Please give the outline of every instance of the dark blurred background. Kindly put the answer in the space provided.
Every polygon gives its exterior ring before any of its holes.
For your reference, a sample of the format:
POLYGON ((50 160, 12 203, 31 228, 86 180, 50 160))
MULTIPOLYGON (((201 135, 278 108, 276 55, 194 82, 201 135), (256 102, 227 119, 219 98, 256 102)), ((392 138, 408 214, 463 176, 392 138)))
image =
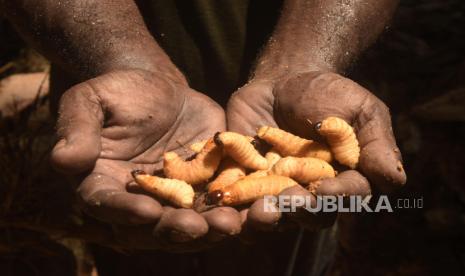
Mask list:
MULTIPOLYGON (((420 209, 398 209, 393 213, 363 214, 349 224, 339 225, 344 234, 338 246, 336 261, 331 271, 333 275, 463 275, 465 271, 465 30, 465 0, 402 0, 390 27, 374 46, 353 66, 350 77, 373 91, 392 109, 394 131, 404 158, 408 181, 405 189, 392 196, 400 198, 423 198, 424 207, 420 209)), ((0 275, 96 275, 95 260, 103 255, 114 255, 120 261, 137 259, 136 255, 118 248, 106 249, 95 244, 114 246, 110 228, 81 215, 70 202, 74 202, 72 180, 56 177, 47 161, 47 154, 53 144, 53 122, 48 111, 48 97, 43 93, 11 108, 21 110, 0 116, 0 275)), ((46 60, 25 45, 6 22, 0 20, 0 79, 23 73, 42 72, 42 78, 46 78, 49 66, 46 60)), ((192 275, 205 275, 198 262, 191 264, 192 275)), ((37 92, 42 91, 46 79, 37 82, 37 92)), ((4 92, 0 85, 0 104, 4 92)))

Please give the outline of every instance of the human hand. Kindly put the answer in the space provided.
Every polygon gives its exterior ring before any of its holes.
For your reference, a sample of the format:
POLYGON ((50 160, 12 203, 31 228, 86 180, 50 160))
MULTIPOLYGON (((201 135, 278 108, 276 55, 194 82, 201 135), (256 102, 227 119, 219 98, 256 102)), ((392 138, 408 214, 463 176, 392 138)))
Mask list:
MULTIPOLYGON (((314 71, 293 75, 275 80, 265 79, 253 80, 234 94, 229 101, 227 111, 227 122, 229 130, 249 135, 253 135, 259 127, 267 125, 284 129, 302 137, 320 140, 312 125, 330 116, 341 117, 354 127, 361 149, 360 161, 357 170, 348 170, 341 173, 335 178, 323 180, 312 186, 312 193, 301 187, 294 187, 281 192, 285 195, 309 196, 315 202, 315 195, 369 195, 372 188, 384 192, 388 192, 406 183, 406 176, 401 163, 401 156, 393 135, 389 111, 385 104, 368 91, 354 82, 335 73, 314 71), (366 178, 371 182, 371 188, 366 178)), ((271 212, 265 213, 262 199, 253 204, 247 212, 247 223, 262 229, 269 229, 275 227, 283 214, 271 212)), ((317 215, 307 212, 287 213, 289 218, 309 228, 322 227, 334 223, 335 215, 317 215)))
POLYGON ((162 206, 156 199, 140 190, 133 181, 131 171, 137 169, 152 173, 162 168, 162 154, 167 151, 176 151, 184 156, 191 154, 182 146, 210 137, 216 132, 225 129, 224 111, 215 103, 207 97, 189 88, 183 81, 175 80, 164 75, 142 70, 126 70, 111 72, 76 85, 63 94, 60 103, 57 132, 60 139, 53 150, 51 160, 56 168, 64 172, 85 173, 85 178, 76 190, 84 211, 90 215, 113 225, 116 237, 123 247, 142 248, 159 248, 171 250, 188 250, 202 248, 227 236, 237 234, 240 230, 240 215, 232 208, 217 208, 201 214, 189 209, 178 209, 162 206))

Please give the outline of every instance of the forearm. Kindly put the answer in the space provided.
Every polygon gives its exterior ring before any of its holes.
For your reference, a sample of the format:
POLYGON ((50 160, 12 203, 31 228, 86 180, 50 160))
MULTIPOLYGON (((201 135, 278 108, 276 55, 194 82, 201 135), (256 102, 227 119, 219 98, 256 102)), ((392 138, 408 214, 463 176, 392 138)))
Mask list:
POLYGON ((14 25, 26 41, 42 52, 45 56, 65 70, 81 79, 87 79, 114 70, 137 68, 152 71, 160 71, 177 80, 184 81, 183 77, 149 33, 135 4, 132 0, 60 0, 0 0, 0 9, 4 10, 5 15, 14 25))
POLYGON ((384 29, 392 15, 398 2, 398 0, 286 0, 284 5, 281 17, 269 42, 265 48, 257 64, 254 77, 264 79, 277 77, 298 72, 318 70, 341 72, 365 49, 371 44, 384 29))

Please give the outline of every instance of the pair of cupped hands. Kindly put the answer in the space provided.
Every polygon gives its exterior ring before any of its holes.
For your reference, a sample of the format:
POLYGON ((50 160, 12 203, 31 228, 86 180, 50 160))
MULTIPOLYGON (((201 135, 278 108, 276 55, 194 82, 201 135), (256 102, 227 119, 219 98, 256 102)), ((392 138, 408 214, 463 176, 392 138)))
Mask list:
POLYGON ((381 101, 368 91, 354 82, 335 73, 314 71, 297 73, 273 79, 253 79, 231 96, 226 111, 208 97, 190 88, 185 80, 161 73, 138 70, 113 71, 81 83, 66 91, 61 98, 57 126, 58 141, 51 154, 52 164, 62 172, 84 175, 77 190, 80 205, 87 214, 111 225, 118 243, 123 247, 132 248, 183 251, 200 249, 211 246, 229 237, 266 230, 279 229, 284 224, 293 224, 315 229, 328 225, 328 216, 316 216, 308 212, 284 213, 267 213, 264 209, 262 200, 258 200, 250 208, 239 211, 230 207, 218 207, 199 213, 189 209, 179 209, 161 205, 155 198, 141 190, 133 181, 131 171, 139 169, 152 173, 162 168, 162 156, 165 151, 176 151, 187 157, 193 153, 186 150, 186 145, 211 137, 217 132, 226 130, 254 136, 258 127, 266 125, 282 128, 302 137, 317 138, 309 122, 317 122, 329 116, 336 116, 344 119, 354 127, 361 147, 361 154, 358 170, 348 170, 340 173, 336 178, 323 180, 313 193, 299 186, 282 191, 287 195, 305 195, 314 199, 316 195, 368 195, 374 189, 384 193, 405 183, 406 175, 399 167, 401 157, 392 132, 389 110, 381 101))

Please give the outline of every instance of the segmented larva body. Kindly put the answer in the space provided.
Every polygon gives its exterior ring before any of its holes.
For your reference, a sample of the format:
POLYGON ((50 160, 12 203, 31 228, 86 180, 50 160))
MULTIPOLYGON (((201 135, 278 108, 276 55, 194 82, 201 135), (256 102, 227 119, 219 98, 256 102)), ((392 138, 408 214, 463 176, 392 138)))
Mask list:
POLYGON ((168 152, 164 154, 164 168, 163 168, 165 176, 169 178, 182 180, 192 185, 195 185, 204 182, 213 176, 220 163, 222 156, 221 148, 216 145, 212 139, 210 139, 192 161, 184 161, 179 155, 174 152, 168 152))
POLYGON ((284 176, 289 177, 300 183, 307 184, 312 181, 327 178, 335 177, 336 173, 330 164, 320 159, 309 157, 302 158, 294 157, 285 157, 280 160, 275 164, 271 170, 271 174, 284 176))
POLYGON ((336 160, 340 163, 349 167, 353 169, 357 167, 360 155, 360 149, 359 144, 354 131, 352 127, 348 123, 342 119, 335 117, 329 117, 319 123, 317 123, 315 128, 319 133, 321 135, 326 138, 327 143, 329 144, 332 151, 336 160))
POLYGON ((214 198, 217 198, 220 205, 229 205, 231 206, 249 203, 261 198, 266 195, 277 195, 285 189, 299 184, 290 178, 282 176, 273 175, 271 176, 267 176, 255 178, 251 178, 247 177, 240 180, 231 185, 230 185, 219 191, 214 191, 208 195, 214 198))
MULTIPOLYGON (((205 139, 194 143, 189 146, 189 149, 196 153, 199 153, 203 148, 208 141, 210 139, 205 139)), ((250 136, 245 136, 250 143, 252 143, 255 139, 254 137, 250 136)))
POLYGON ((247 177, 260 177, 267 176, 272 167, 282 158, 280 154, 274 149, 271 149, 270 151, 266 153, 265 158, 267 159, 268 163, 268 169, 264 170, 258 170, 247 175, 247 177))
POLYGON ((271 169, 282 157, 276 149, 273 148, 265 154, 265 158, 267 159, 268 163, 268 168, 271 169))
POLYGON ((250 143, 251 143, 255 141, 255 138, 251 136, 245 136, 249 142, 250 143))
POLYGON ((206 140, 202 140, 198 142, 196 142, 194 143, 189 146, 190 150, 191 150, 196 153, 200 153, 208 141, 208 139, 204 139, 206 140))
POLYGON ((249 178, 254 178, 267 176, 269 174, 269 170, 268 169, 266 170, 258 170, 254 172, 252 172, 245 177, 249 178))
POLYGON ((255 170, 260 170, 268 168, 268 161, 256 150, 247 137, 237 133, 231 132, 224 132, 220 133, 217 133, 214 138, 215 142, 220 146, 222 146, 227 155, 229 156, 241 165, 247 168, 255 170))
POLYGON ((264 140, 268 143, 272 145, 281 155, 285 156, 308 157, 312 157, 321 159, 327 162, 332 162, 332 156, 331 152, 327 146, 314 141, 302 138, 280 129, 267 126, 263 126, 258 131, 258 137, 264 140))
POLYGON ((193 187, 181 180, 163 178, 146 174, 145 172, 138 170, 134 170, 132 174, 137 184, 147 191, 162 199, 166 200, 175 205, 179 207, 186 208, 192 208, 194 199, 194 192, 193 187))
POLYGON ((208 189, 209 192, 216 190, 220 190, 229 185, 233 184, 238 180, 244 177, 246 174, 245 168, 238 164, 237 162, 230 158, 225 158, 222 162, 219 170, 220 172, 216 178, 209 184, 208 189))

